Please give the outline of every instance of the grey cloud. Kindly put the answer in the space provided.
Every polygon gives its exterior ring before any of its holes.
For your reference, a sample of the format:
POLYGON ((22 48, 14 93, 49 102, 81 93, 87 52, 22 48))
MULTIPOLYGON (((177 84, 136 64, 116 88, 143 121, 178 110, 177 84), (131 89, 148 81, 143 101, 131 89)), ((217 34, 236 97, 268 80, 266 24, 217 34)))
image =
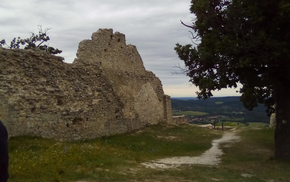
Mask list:
POLYGON ((132 44, 136 46, 143 60, 146 69, 151 71, 157 75, 161 80, 165 88, 165 92, 175 93, 169 89, 182 90, 184 93, 189 92, 193 92, 194 87, 188 87, 189 83, 189 78, 184 75, 171 75, 179 69, 173 67, 179 64, 184 64, 178 58, 173 48, 177 42, 184 44, 190 43, 190 34, 188 29, 180 24, 180 20, 190 23, 193 16, 189 12, 190 0, 149 0, 145 1, 127 0, 120 1, 112 0, 52 0, 48 1, 38 0, 0 0, 0 6, 1 14, 0 21, 1 25, 0 34, 0 39, 4 38, 8 40, 18 36, 25 38, 29 36, 29 31, 37 32, 37 25, 41 25, 45 28, 53 28, 48 32, 51 39, 49 45, 63 50, 61 56, 65 57, 65 61, 70 63, 74 60, 79 42, 84 39, 90 39, 92 33, 96 31, 100 28, 111 28, 126 35, 127 44, 132 44))

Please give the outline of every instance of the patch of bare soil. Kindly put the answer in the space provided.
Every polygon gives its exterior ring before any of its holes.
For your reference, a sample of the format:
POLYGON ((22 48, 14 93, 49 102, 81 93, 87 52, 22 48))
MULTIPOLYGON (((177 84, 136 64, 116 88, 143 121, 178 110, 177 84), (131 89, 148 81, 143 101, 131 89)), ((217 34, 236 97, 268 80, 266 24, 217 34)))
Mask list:
POLYGON ((143 163, 141 164, 148 168, 164 168, 162 169, 170 168, 174 168, 184 164, 190 165, 194 164, 211 165, 217 165, 222 162, 221 161, 220 157, 224 154, 220 148, 220 144, 224 143, 228 143, 237 141, 241 138, 238 135, 237 137, 235 132, 226 132, 220 139, 216 139, 212 141, 212 147, 201 155, 202 156, 191 157, 187 156, 183 157, 178 157, 166 158, 143 163))

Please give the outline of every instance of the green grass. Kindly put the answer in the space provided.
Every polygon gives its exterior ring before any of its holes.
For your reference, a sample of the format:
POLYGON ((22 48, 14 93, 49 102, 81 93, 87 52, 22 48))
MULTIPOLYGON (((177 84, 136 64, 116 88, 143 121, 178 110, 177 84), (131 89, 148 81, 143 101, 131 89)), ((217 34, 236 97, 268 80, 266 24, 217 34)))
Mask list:
POLYGON ((245 126, 245 124, 238 122, 224 121, 222 122, 221 122, 216 123, 216 126, 222 126, 222 123, 223 123, 224 126, 245 126))
POLYGON ((280 161, 274 159, 274 130, 269 128, 252 129, 248 127, 246 127, 238 134, 242 137, 242 141, 234 144, 230 147, 224 147, 223 150, 226 153, 223 157, 223 161, 222 168, 231 170, 233 174, 234 173, 238 174, 245 173, 254 175, 250 178, 246 178, 246 181, 268 181, 272 180, 277 181, 289 181, 290 177, 289 171, 290 167, 290 163, 286 161, 280 161))
POLYGON ((201 116, 209 114, 205 112, 195 111, 177 111, 179 112, 175 112, 174 114, 179 115, 194 116, 201 116))
POLYGON ((224 153, 221 164, 217 166, 189 165, 184 165, 176 169, 150 169, 146 168, 139 163, 173 156, 198 156, 211 147, 211 142, 213 139, 220 138, 224 131, 201 128, 190 125, 182 126, 163 126, 162 125, 149 127, 142 131, 85 141, 69 142, 62 142, 36 137, 14 137, 9 140, 10 164, 9 170, 11 179, 8 182, 75 182, 79 181, 92 182, 126 181, 130 182, 139 181, 153 182, 162 181, 167 182, 184 181, 193 181, 204 182, 213 181, 234 182, 232 181, 242 182, 289 181, 290 177, 290 162, 274 160, 274 130, 266 127, 252 127, 247 126, 239 127, 235 131, 241 138, 237 143, 225 143, 220 146, 224 153), (253 175, 250 177, 243 177, 242 174, 248 174, 253 175))
POLYGON ((223 104, 223 102, 215 102, 215 104, 223 104))
POLYGON ((289 171, 290 167, 290 161, 281 161, 273 159, 274 153, 274 130, 267 128, 260 128, 259 130, 249 127, 244 127, 239 129, 237 135, 241 136, 241 140, 238 142, 230 144, 226 143, 222 145, 222 149, 225 154, 222 157, 222 163, 217 166, 211 166, 193 165, 191 166, 185 165, 177 170, 167 170, 161 171, 151 170, 152 179, 162 181, 161 178, 165 181, 193 181, 204 182, 213 181, 234 182, 232 181, 242 182, 246 181, 251 182, 280 181, 279 182, 289 181, 290 177, 289 171), (252 175, 249 177, 242 177, 243 174, 252 175))
MULTIPOLYGON (((14 137, 9 140, 9 146, 10 164, 9 168, 10 176, 10 182, 36 182, 40 181, 45 182, 75 181, 84 179, 96 181, 128 181, 133 176, 128 176, 131 169, 136 169, 140 168, 140 162, 144 162, 156 159, 173 156, 193 156, 202 154, 204 151, 211 147, 210 141, 215 138, 219 138, 222 133, 210 132, 206 132, 206 130, 190 126, 163 126, 152 126, 147 128, 141 132, 105 137, 93 140, 72 142, 62 142, 36 137, 14 137)), ((141 174, 146 173, 147 169, 142 169, 141 174)), ((140 175, 136 173, 136 178, 140 175)))
POLYGON ((247 126, 252 127, 258 127, 258 128, 270 126, 268 125, 270 124, 258 122, 248 122, 249 125, 247 126))

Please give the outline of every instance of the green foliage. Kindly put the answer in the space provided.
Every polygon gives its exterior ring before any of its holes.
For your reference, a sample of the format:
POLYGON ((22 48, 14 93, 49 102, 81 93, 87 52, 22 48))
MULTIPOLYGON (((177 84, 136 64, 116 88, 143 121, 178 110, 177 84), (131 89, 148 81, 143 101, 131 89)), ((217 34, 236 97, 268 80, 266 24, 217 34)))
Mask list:
POLYGON ((239 92, 242 94, 240 98, 246 108, 251 110, 260 103, 264 103, 268 108, 268 115, 275 110, 271 108, 275 102, 276 106, 276 125, 275 144, 276 150, 275 155, 277 158, 290 160, 290 146, 288 145, 290 138, 290 112, 289 114, 290 106, 290 53, 290 6, 288 1, 282 0, 254 0, 192 0, 190 11, 195 14, 196 18, 192 26, 184 25, 191 28, 196 35, 193 39, 199 44, 195 47, 191 45, 183 45, 177 44, 175 49, 180 59, 183 60, 187 69, 187 75, 192 83, 199 87, 198 98, 207 98, 212 96, 212 91, 230 87, 236 87, 239 82, 242 86, 239 92))
POLYGON ((290 53, 290 25, 290 7, 288 2, 283 0, 271 0, 267 1, 261 0, 254 1, 250 0, 192 0, 190 10, 196 17, 192 26, 185 25, 191 28, 193 32, 196 36, 192 40, 199 44, 197 46, 176 44, 175 49, 180 59, 183 60, 187 69, 186 74, 190 77, 190 81, 201 89, 197 94, 199 98, 207 98, 212 96, 212 91, 230 87, 236 88, 238 83, 243 84, 240 93, 242 94, 241 99, 245 107, 251 110, 259 103, 264 103, 270 106, 275 102, 276 96, 275 92, 277 87, 282 87, 290 83, 290 53), (276 84, 281 82, 281 86, 276 84))
POLYGON ((1 40, 0 43, 0 47, 6 46, 6 48, 13 49, 18 49, 22 48, 27 49, 36 49, 48 52, 50 54, 60 54, 62 51, 58 49, 56 49, 45 44, 44 43, 50 40, 49 36, 47 35, 49 29, 46 29, 43 31, 41 26, 39 26, 39 30, 38 34, 31 33, 31 35, 30 37, 25 39, 21 39, 20 37, 16 38, 13 38, 10 44, 11 45, 7 45, 5 39, 1 40))

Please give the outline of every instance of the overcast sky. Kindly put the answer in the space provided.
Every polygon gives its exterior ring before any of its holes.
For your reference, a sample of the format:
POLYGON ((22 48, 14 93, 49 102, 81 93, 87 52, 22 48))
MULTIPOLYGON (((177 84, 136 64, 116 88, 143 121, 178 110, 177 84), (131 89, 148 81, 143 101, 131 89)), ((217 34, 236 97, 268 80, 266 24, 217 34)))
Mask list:
MULTIPOLYGON (((38 33, 38 25, 42 25, 43 28, 52 28, 49 32, 50 40, 49 45, 64 51, 61 55, 65 58, 65 62, 72 63, 76 55, 78 44, 82 40, 91 38, 91 34, 101 28, 112 28, 114 32, 118 31, 126 35, 126 40, 127 44, 132 44, 136 46, 142 58, 146 69, 151 71, 156 74, 162 82, 165 93, 173 97, 182 96, 196 97, 195 91, 199 90, 188 82, 189 78, 181 74, 171 74, 174 72, 179 72, 177 65, 183 66, 183 63, 177 56, 174 49, 176 43, 185 44, 191 43, 189 29, 180 24, 180 20, 190 25, 193 15, 189 13, 190 0, 148 0, 144 1, 130 0, 46 0, 0 0, 0 23, 1 27, 0 32, 0 40, 6 39, 6 42, 10 42, 12 38, 17 37, 26 38, 30 36, 30 32, 38 33)), ((225 89, 218 92, 214 92, 214 96, 228 96, 239 95, 235 89, 225 89)))

